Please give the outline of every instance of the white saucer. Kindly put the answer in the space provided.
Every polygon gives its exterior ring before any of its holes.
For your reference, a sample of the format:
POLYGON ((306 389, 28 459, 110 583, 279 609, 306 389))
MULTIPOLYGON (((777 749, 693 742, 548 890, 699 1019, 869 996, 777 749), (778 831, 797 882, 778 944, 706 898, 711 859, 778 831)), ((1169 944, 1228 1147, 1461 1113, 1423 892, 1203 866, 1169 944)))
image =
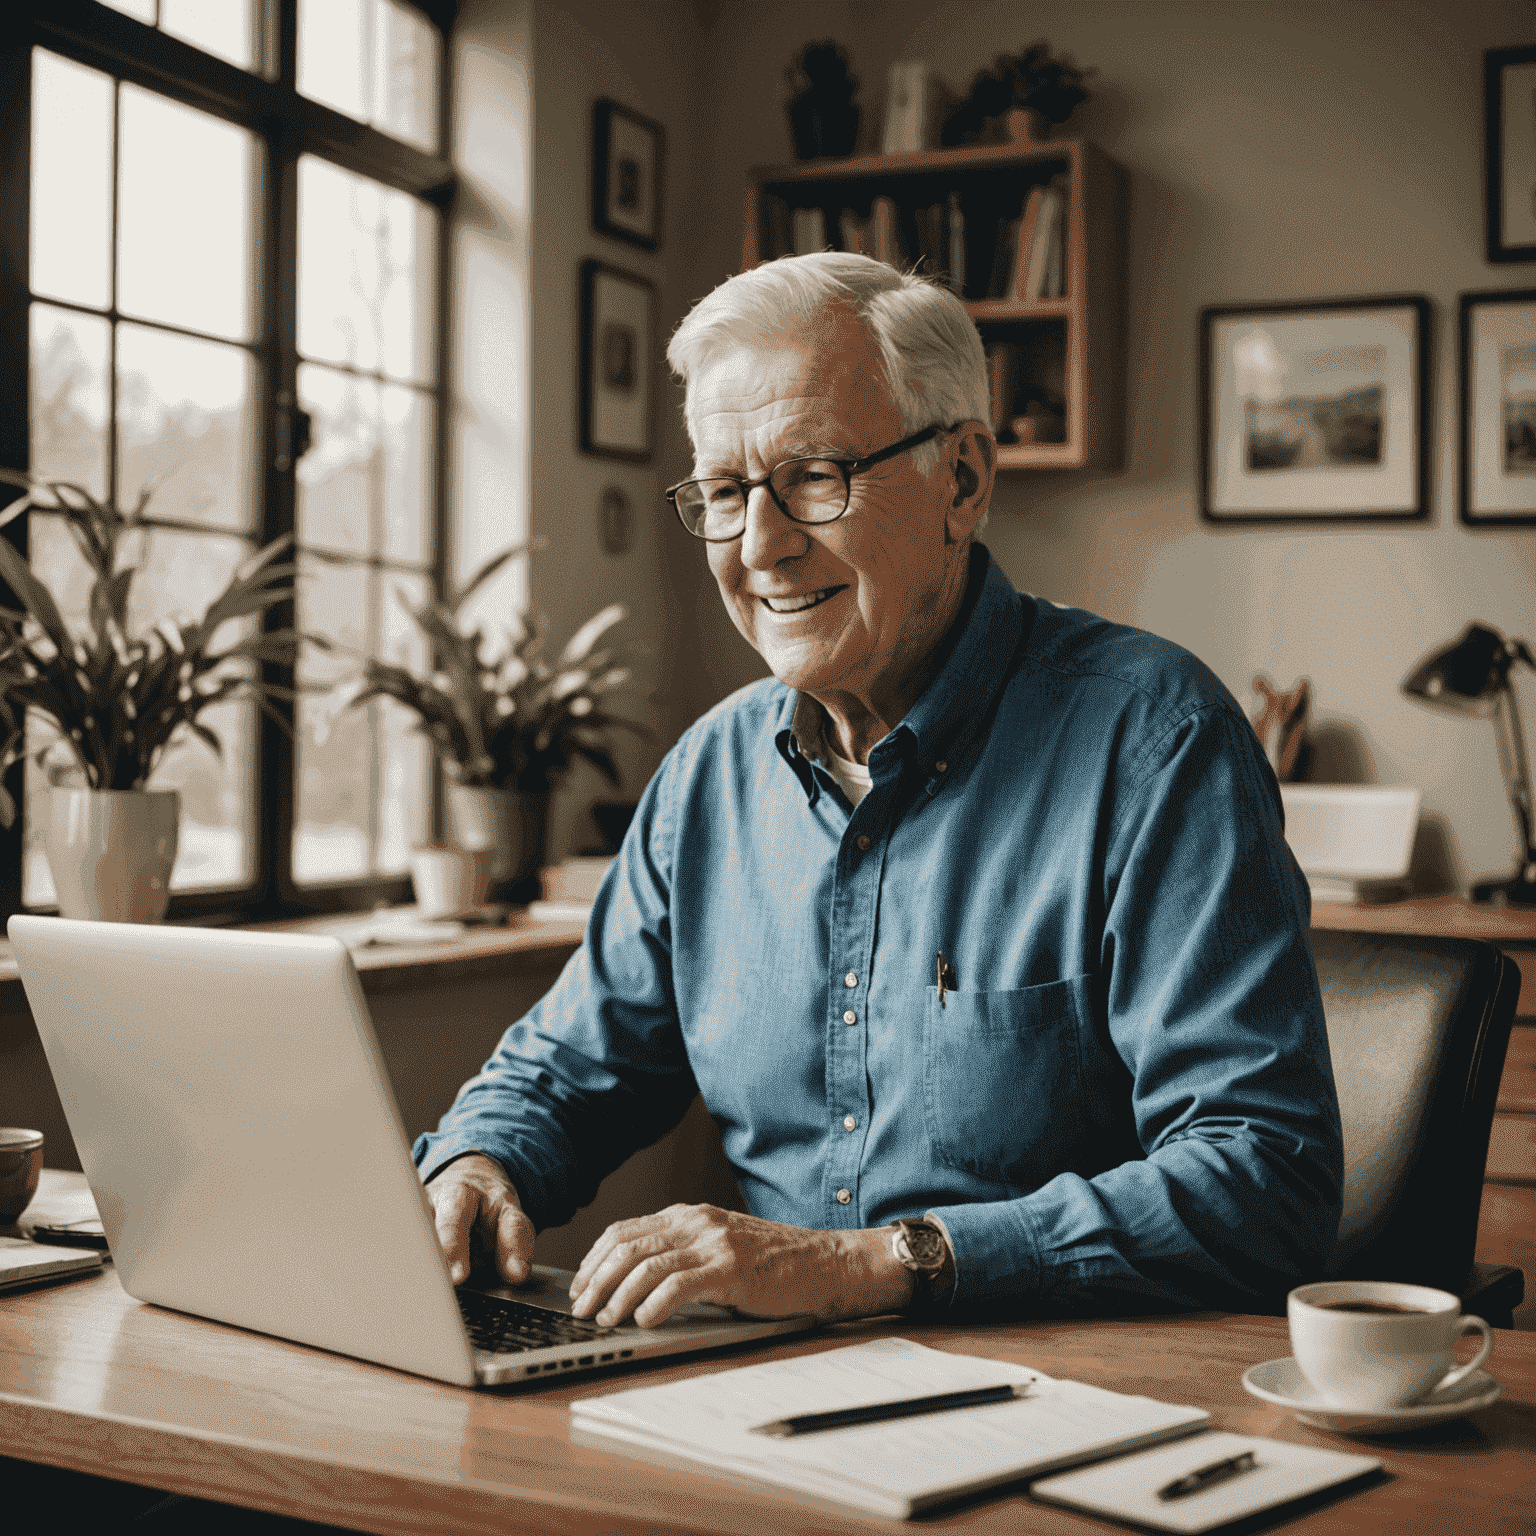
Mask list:
POLYGON ((1492 1405, 1501 1395, 1501 1385, 1490 1373, 1479 1369, 1449 1388, 1432 1393, 1427 1399, 1406 1407, 1379 1409, 1348 1409, 1328 1406, 1301 1372, 1292 1356, 1257 1364, 1244 1373, 1241 1383, 1250 1394, 1290 1410, 1301 1423, 1343 1434, 1375 1434, 1400 1432, 1440 1423, 1492 1405))

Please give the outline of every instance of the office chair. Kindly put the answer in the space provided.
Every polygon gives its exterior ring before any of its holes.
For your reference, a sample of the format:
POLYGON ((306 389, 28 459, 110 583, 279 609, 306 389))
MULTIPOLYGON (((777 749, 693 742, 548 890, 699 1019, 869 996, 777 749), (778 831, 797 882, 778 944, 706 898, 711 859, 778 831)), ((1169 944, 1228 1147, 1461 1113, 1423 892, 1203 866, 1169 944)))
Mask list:
POLYGON ((1482 1184, 1497 1092, 1519 991, 1518 967, 1491 945, 1471 940, 1312 930, 1311 941, 1319 976, 1343 1126, 1345 1165, 1343 1214, 1327 1277, 1394 1280, 1433 1286, 1460 1294, 1465 1310, 1508 1328, 1525 1291, 1522 1271, 1510 1266, 1475 1265, 1474 1257, 1482 1184))

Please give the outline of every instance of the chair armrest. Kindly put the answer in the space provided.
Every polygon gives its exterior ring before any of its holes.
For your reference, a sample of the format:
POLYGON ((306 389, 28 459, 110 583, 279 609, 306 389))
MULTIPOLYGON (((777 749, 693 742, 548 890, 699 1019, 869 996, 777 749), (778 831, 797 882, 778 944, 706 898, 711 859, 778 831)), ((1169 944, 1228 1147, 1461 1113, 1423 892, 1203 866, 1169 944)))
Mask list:
POLYGON ((1495 1328, 1513 1328, 1512 1312, 1524 1299, 1524 1273, 1515 1266, 1475 1263, 1461 1292, 1463 1311, 1482 1318, 1495 1328))

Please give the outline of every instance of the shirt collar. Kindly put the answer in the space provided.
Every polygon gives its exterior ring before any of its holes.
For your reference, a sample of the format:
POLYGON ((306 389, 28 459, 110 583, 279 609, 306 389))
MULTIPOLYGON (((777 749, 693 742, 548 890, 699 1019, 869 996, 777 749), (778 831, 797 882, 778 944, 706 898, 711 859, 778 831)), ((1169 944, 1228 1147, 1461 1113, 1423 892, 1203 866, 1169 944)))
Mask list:
MULTIPOLYGON (((1014 588, 983 544, 972 545, 966 595, 961 612, 940 645, 940 670, 901 722, 870 753, 869 766, 876 783, 893 773, 908 755, 941 762, 956 758, 992 707, 1033 614, 1032 605, 1020 602, 1014 588)), ((825 740, 823 708, 810 695, 795 692, 787 703, 785 720, 774 741, 780 753, 796 773, 813 806, 820 793, 811 763, 825 762, 829 748, 825 740)))

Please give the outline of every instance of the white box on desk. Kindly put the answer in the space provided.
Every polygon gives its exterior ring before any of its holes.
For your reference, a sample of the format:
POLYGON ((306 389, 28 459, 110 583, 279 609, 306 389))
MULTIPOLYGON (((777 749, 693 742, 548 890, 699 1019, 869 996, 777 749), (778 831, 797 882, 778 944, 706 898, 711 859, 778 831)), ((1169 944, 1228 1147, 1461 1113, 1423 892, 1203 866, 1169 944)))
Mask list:
POLYGON ((1361 901, 1398 893, 1409 871, 1422 793, 1408 786, 1281 784, 1287 841, 1310 884, 1314 900, 1361 901))

